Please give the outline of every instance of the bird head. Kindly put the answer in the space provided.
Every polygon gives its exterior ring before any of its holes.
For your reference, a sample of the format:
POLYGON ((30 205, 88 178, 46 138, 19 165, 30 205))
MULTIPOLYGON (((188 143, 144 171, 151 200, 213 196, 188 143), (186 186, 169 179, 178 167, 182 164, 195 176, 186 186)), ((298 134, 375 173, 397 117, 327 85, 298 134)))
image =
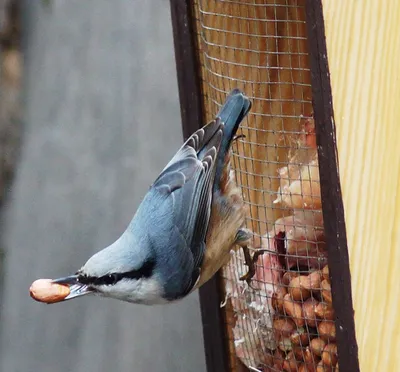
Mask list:
POLYGON ((155 257, 135 246, 129 233, 125 233, 114 243, 108 247, 94 254, 76 274, 67 277, 59 278, 52 281, 56 283, 70 286, 70 294, 63 300, 68 300, 90 294, 94 294, 133 303, 152 304, 166 302, 163 298, 163 287, 156 270, 157 263, 155 257))

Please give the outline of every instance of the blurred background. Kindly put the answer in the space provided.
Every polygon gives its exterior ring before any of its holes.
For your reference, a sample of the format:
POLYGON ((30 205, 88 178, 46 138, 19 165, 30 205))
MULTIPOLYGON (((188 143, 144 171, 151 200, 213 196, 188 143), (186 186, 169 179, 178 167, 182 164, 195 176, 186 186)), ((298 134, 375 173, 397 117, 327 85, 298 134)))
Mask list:
POLYGON ((62 304, 45 305, 34 302, 29 296, 28 290, 31 282, 40 277, 57 277, 75 272, 93 253, 113 242, 126 227, 148 187, 182 142, 182 136, 169 4, 162 0, 143 1, 135 0, 50 0, 44 1, 0 0, 1 73, 0 78, 0 321, 0 372, 127 371, 164 371, 204 372, 205 367, 200 314, 197 292, 177 304, 149 308, 106 299, 88 297, 62 304))

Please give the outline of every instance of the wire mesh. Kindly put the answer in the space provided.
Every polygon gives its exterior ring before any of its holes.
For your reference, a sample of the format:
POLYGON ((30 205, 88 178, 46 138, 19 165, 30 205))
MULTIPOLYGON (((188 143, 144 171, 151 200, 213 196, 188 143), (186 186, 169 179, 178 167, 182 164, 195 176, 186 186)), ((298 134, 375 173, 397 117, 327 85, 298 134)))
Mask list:
POLYGON ((245 137, 235 141, 232 163, 237 183, 241 187, 244 199, 249 209, 247 227, 254 233, 249 255, 255 263, 255 274, 246 281, 240 277, 249 270, 249 257, 240 249, 232 253, 232 259, 222 271, 223 287, 226 297, 223 306, 229 343, 231 369, 236 371, 248 369, 254 371, 294 371, 335 370, 337 362, 334 323, 321 208, 318 161, 312 112, 310 73, 307 48, 304 0, 196 0, 193 5, 196 27, 206 121, 211 120, 232 88, 241 88, 252 101, 252 110, 240 129, 245 137))

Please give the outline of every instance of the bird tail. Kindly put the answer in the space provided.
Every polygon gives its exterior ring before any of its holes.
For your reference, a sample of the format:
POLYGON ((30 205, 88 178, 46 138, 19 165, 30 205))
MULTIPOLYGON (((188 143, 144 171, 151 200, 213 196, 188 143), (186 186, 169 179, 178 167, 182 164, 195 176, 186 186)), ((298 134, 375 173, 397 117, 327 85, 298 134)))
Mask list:
POLYGON ((217 180, 214 185, 218 186, 218 180, 220 180, 224 170, 226 160, 226 156, 228 155, 232 141, 242 120, 246 117, 252 106, 251 101, 238 89, 233 89, 227 97, 225 102, 216 116, 224 123, 223 139, 218 153, 215 180, 217 180))

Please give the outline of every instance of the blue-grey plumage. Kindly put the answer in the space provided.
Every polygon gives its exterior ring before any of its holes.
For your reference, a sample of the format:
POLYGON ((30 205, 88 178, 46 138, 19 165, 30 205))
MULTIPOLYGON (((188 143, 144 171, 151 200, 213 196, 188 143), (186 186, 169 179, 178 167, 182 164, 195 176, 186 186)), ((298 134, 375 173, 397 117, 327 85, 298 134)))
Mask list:
POLYGON ((234 178, 230 170, 230 152, 232 141, 240 124, 250 110, 251 102, 240 90, 234 89, 229 95, 214 120, 197 131, 186 141, 152 184, 126 230, 116 242, 92 256, 75 275, 53 281, 70 285, 71 293, 66 300, 89 293, 94 293, 131 302, 149 304, 163 303, 180 299, 209 280, 229 259, 231 250, 237 244, 244 246, 248 238, 243 229, 246 211, 240 191, 235 184, 234 178))

